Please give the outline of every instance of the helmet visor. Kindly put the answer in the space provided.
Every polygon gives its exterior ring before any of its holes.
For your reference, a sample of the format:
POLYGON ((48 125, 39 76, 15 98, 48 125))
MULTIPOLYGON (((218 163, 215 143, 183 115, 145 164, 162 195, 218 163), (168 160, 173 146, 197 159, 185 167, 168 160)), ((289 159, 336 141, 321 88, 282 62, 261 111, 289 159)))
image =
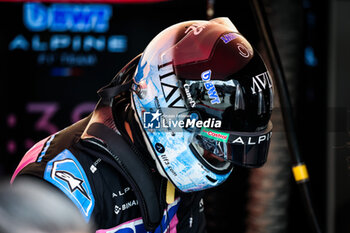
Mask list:
POLYGON ((191 143, 198 153, 205 152, 205 157, 220 160, 229 161, 235 164, 246 167, 258 167, 264 164, 267 157, 271 135, 272 127, 270 120, 273 104, 273 86, 271 78, 260 56, 256 53, 251 60, 239 71, 226 77, 225 79, 218 79, 215 74, 211 69, 205 70, 201 73, 201 79, 193 80, 182 79, 184 94, 187 104, 190 113, 195 114, 203 121, 210 119, 214 119, 221 123, 216 126, 210 125, 211 126, 198 127, 191 143))
POLYGON ((227 77, 226 80, 219 80, 215 79, 215 74, 210 70, 202 71, 201 80, 193 80, 181 79, 182 83, 184 94, 188 109, 192 111, 196 111, 202 120, 213 118, 219 120, 223 123, 219 128, 222 130, 244 132, 256 132, 266 128, 271 116, 273 105, 273 87, 271 77, 259 55, 255 55, 245 67, 238 72, 227 77))

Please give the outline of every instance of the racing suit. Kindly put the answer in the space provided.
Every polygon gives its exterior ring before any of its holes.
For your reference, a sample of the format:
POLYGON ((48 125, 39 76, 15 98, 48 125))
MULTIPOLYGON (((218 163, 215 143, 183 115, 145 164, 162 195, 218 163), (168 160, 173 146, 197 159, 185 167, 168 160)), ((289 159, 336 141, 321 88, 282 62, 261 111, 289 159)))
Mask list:
POLYGON ((98 233, 107 232, 133 232, 137 233, 150 232, 187 232, 204 232, 205 221, 204 217, 202 192, 190 193, 181 193, 176 190, 174 203, 166 204, 165 197, 167 180, 159 174, 152 159, 142 144, 141 132, 132 126, 136 124, 130 108, 130 99, 121 97, 117 104, 110 106, 98 104, 95 110, 89 116, 70 126, 38 142, 26 153, 12 177, 12 182, 20 176, 35 176, 51 184, 66 195, 80 210, 87 222, 92 221, 96 227, 98 233))

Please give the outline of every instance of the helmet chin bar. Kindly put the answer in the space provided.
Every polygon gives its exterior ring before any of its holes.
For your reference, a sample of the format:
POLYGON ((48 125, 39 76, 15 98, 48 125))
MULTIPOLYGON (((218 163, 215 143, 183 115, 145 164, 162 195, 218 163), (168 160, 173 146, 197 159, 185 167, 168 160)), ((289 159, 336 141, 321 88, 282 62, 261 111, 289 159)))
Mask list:
POLYGON ((142 133, 143 138, 149 153, 150 153, 154 161, 155 161, 158 172, 165 178, 166 178, 171 181, 170 179, 165 173, 158 159, 157 160, 157 155, 156 155, 150 142, 149 141, 149 140, 145 133, 139 118, 137 114, 137 110, 135 108, 134 103, 133 94, 131 91, 131 106, 134 112, 134 116, 138 125, 140 128, 140 130, 142 133))
MULTIPOLYGON (((190 168, 188 165, 184 165, 185 167, 180 170, 176 171, 177 175, 173 178, 171 172, 168 174, 164 166, 161 162, 159 157, 152 145, 151 141, 147 136, 147 132, 143 128, 141 123, 142 121, 138 115, 135 101, 133 93, 131 93, 131 106, 134 111, 135 116, 137 123, 141 129, 144 140, 147 148, 152 157, 155 161, 158 172, 164 177, 172 183, 179 190, 183 192, 189 192, 198 191, 214 187, 222 183, 231 174, 232 170, 232 166, 229 162, 225 170, 218 171, 215 167, 209 168, 209 164, 203 163, 204 159, 200 160, 196 155, 192 154, 188 154, 188 158, 192 161, 190 168), (187 173, 188 168, 192 169, 192 172, 195 171, 195 176, 192 177, 193 173, 187 173), (186 184, 181 184, 183 183, 179 182, 184 180, 188 180, 186 184)), ((179 154, 180 158, 184 154, 179 154)), ((190 149, 186 150, 190 152, 190 149)), ((173 154, 172 155, 177 156, 173 154)))
POLYGON ((203 156, 204 154, 204 149, 195 144, 191 143, 193 144, 190 144, 190 149, 193 150, 194 154, 203 162, 203 165, 207 166, 209 170, 211 170, 217 173, 224 172, 222 173, 226 173, 228 169, 232 169, 232 165, 230 162, 226 161, 220 161, 216 158, 213 158, 214 161, 219 164, 220 162, 220 165, 215 165, 203 156))

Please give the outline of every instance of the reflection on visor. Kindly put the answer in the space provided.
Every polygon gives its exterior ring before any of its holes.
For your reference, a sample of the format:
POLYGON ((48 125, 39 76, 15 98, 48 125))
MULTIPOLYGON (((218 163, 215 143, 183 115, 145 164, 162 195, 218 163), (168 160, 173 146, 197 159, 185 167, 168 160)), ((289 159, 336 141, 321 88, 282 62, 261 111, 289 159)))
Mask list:
POLYGON ((266 162, 270 141, 272 134, 272 123, 270 122, 265 130, 257 132, 224 132, 206 128, 202 128, 200 132, 195 135, 192 142, 195 148, 201 148, 205 151, 210 152, 212 156, 225 160, 244 167, 260 167, 266 162))
POLYGON ((237 72, 228 76, 224 79, 219 79, 218 74, 209 69, 203 70, 199 78, 192 80, 180 78, 183 88, 183 96, 185 100, 187 109, 195 110, 199 112, 203 120, 210 118, 214 118, 222 122, 221 130, 245 132, 253 132, 258 131, 267 126, 270 119, 273 106, 273 87, 272 80, 261 58, 257 55, 252 58, 246 66, 237 72))
POLYGON ((243 94, 240 84, 235 80, 222 81, 218 80, 206 81, 192 81, 186 80, 183 85, 189 106, 193 108, 202 109, 207 112, 213 117, 216 117, 221 120, 223 111, 227 108, 233 106, 234 110, 245 110, 245 105, 244 101, 243 94))
POLYGON ((266 93, 260 92, 255 95, 248 96, 243 93, 247 92, 237 80, 232 79, 227 81, 213 80, 210 83, 202 81, 191 81, 189 80, 183 81, 184 93, 188 108, 199 112, 203 120, 210 118, 214 118, 220 120, 222 123, 221 129, 231 131, 255 131, 262 128, 267 124, 270 117, 272 105, 272 89, 266 93))

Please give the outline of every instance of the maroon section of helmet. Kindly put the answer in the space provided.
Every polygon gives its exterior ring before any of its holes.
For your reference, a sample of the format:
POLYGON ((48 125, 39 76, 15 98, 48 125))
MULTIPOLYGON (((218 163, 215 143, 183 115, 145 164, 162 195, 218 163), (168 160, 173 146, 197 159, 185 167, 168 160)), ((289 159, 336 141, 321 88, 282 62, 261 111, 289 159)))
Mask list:
POLYGON ((253 49, 247 40, 239 34, 229 30, 229 28, 219 24, 213 23, 197 23, 189 26, 188 25, 185 31, 181 30, 178 32, 185 34, 181 40, 171 49, 173 54, 174 64, 177 76, 181 79, 194 80, 200 80, 203 72, 210 70, 212 75, 211 80, 224 80, 229 76, 235 73, 244 67, 249 62, 253 55, 253 49))

